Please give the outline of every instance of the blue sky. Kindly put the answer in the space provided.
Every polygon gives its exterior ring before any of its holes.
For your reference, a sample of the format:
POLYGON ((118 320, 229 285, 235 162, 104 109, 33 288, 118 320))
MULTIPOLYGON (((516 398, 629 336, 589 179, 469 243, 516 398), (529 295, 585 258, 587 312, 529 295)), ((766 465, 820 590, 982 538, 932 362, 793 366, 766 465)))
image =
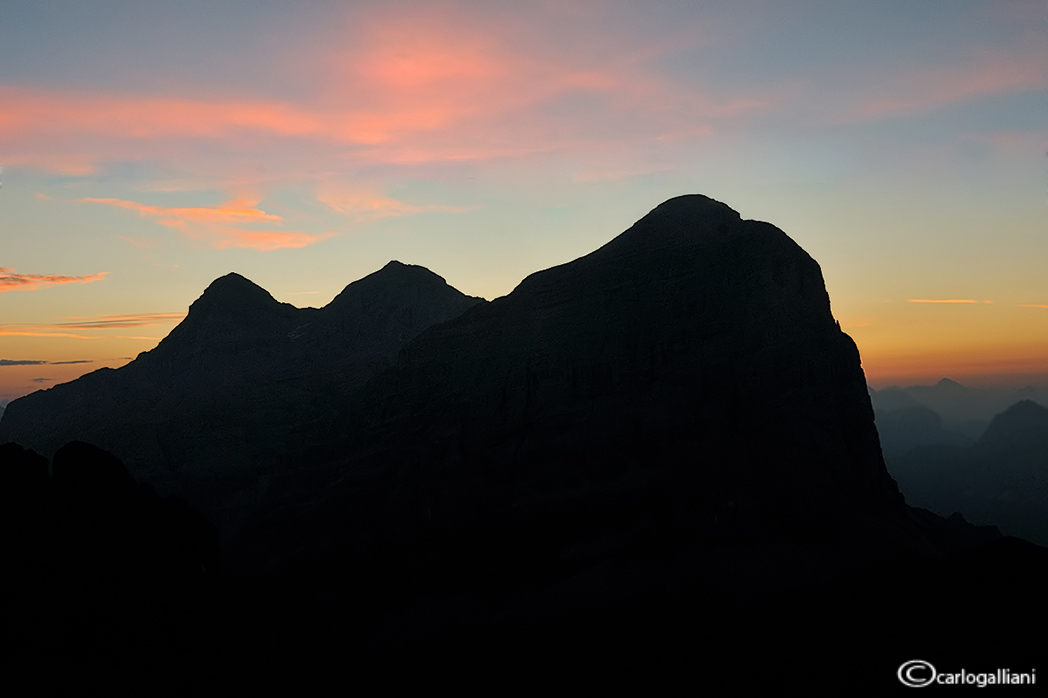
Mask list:
POLYGON ((1043 2, 555 2, 51 3, 6 1, 0 9, 0 360, 49 362, 0 365, 0 400, 107 366, 117 366, 157 343, 213 278, 236 270, 295 306, 324 305, 345 285, 395 260, 427 266, 464 292, 491 298, 507 293, 527 274, 591 252, 670 196, 700 192, 785 230, 822 264, 836 317, 859 344, 870 383, 935 381, 944 375, 972 382, 1043 382, 1048 371, 1048 225, 1048 6, 1043 2))

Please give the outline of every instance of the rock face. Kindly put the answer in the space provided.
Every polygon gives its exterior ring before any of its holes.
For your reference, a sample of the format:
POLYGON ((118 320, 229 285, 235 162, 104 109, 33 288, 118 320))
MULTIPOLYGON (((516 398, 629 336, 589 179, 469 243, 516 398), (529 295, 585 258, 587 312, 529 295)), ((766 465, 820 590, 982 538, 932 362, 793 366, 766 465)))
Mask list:
POLYGON ((602 248, 578 260, 529 276, 510 294, 424 332, 405 347, 395 365, 365 386, 355 411, 330 430, 342 435, 329 462, 310 470, 308 457, 283 473, 274 492, 308 493, 274 499, 252 533, 255 553, 276 566, 324 547, 308 530, 325 530, 344 548, 371 535, 451 539, 476 541, 473 552, 447 555, 527 557, 540 547, 553 559, 600 559, 652 539, 679 551, 697 545, 832 537, 864 516, 903 515, 903 501, 882 460, 870 401, 855 345, 834 321, 818 264, 780 230, 766 223, 747 221, 723 204, 695 194, 667 201, 602 248))
POLYGON ((292 433, 324 415, 342 408, 371 376, 391 364, 401 346, 428 326, 450 319, 483 300, 465 296, 422 267, 391 262, 381 270, 350 285, 326 307, 301 309, 276 301, 268 292, 235 273, 215 280, 192 305, 186 318, 155 348, 118 370, 104 369, 12 402, 0 423, 0 440, 18 441, 49 457, 57 447, 73 439, 86 440, 121 456, 136 480, 150 483, 163 494, 180 493, 211 512, 229 510, 230 516, 249 509, 263 492, 270 472, 287 448, 292 433))

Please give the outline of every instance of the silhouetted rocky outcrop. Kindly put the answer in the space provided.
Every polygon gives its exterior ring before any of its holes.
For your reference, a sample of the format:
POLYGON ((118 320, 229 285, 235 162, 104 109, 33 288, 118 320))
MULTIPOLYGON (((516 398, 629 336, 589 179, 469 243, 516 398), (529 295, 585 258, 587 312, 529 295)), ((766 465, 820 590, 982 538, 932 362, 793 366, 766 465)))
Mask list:
POLYGON ((576 626, 579 618, 613 618, 619 609, 670 617, 649 607, 668 585, 739 608, 771 595, 840 578, 843 573, 887 560, 928 558, 971 545, 976 537, 911 514, 884 466, 856 347, 834 322, 818 265, 781 231, 769 224, 744 220, 723 204, 695 195, 668 201, 604 247, 574 262, 529 276, 509 295, 421 333, 403 349, 396 364, 369 382, 352 408, 326 429, 338 437, 318 452, 306 449, 275 476, 268 503, 231 547, 231 564, 243 570, 267 571, 326 600, 360 646, 395 647, 521 633, 576 626))
POLYGON ((97 443, 122 457, 135 477, 166 493, 181 493, 229 527, 263 496, 270 473, 286 451, 295 431, 344 406, 370 377, 390 365, 402 345, 430 325, 452 318, 482 300, 462 295, 429 270, 392 261, 381 270, 350 285, 326 307, 301 309, 274 300, 266 291, 235 273, 215 280, 191 307, 187 317, 155 348, 118 370, 104 369, 12 402, 0 423, 0 438, 20 441, 48 456, 65 441, 80 439, 97 443))
MULTIPOLYGON (((185 322, 155 350, 119 372, 90 374, 69 388, 11 405, 21 430, 37 401, 64 415, 78 405, 119 403, 117 389, 131 396, 135 412, 110 412, 109 434, 151 433, 164 457, 195 448, 196 428, 223 423, 232 456, 266 476, 265 500, 227 542, 222 563, 235 573, 204 595, 173 591, 169 620, 181 663, 191 671, 220 662, 238 690, 321 675, 411 682, 428 689, 447 681, 579 680, 586 688, 706 690, 793 685, 896 687, 901 662, 923 657, 945 671, 985 664, 1023 670, 1044 652, 1028 640, 1048 619, 1042 584, 1048 580, 1048 551, 965 521, 907 507, 885 466, 858 352, 834 320, 818 264, 783 233, 703 196, 670 199, 592 255, 527 277, 510 295, 487 304, 453 296, 424 271, 395 264, 351 286, 323 310, 295 311, 239 277, 221 278, 194 306, 185 322), (199 396, 176 414, 201 421, 189 430, 149 419, 176 378, 196 387, 177 394, 199 396), (311 398, 333 376, 350 389, 311 398), (448 299, 445 312, 428 304, 434 296, 448 299), (229 404, 252 406, 223 418, 229 404), (292 428, 272 431, 286 413, 292 428), (280 376, 260 389, 257 376, 280 376)), ((50 497, 81 475, 109 492, 143 493, 106 455, 78 445, 69 462, 94 463, 89 470, 66 470, 58 453, 50 497)), ((0 450, 19 464, 9 479, 39 483, 40 457, 20 449, 0 450)), ((99 524, 84 525, 75 545, 92 547, 99 524)), ((1025 407, 1015 424, 1040 423, 1025 407)), ((1026 428, 1001 427, 987 432, 1013 436, 1026 428)), ((217 479, 239 476, 228 469, 205 472, 217 479)), ((185 580, 189 572, 175 564, 170 577, 185 580)), ((69 498, 67 521, 82 515, 69 498)), ((124 656, 126 634, 111 643, 124 656)))

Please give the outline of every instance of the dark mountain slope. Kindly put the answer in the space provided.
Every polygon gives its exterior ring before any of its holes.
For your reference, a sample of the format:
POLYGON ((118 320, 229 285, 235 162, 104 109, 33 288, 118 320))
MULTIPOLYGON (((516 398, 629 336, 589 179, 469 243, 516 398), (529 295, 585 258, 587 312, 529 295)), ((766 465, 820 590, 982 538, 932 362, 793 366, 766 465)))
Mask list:
POLYGON ((187 317, 157 347, 118 370, 104 369, 12 402, 0 423, 0 439, 19 441, 48 456, 69 439, 87 440, 120 455, 136 479, 153 484, 161 493, 180 492, 213 514, 219 509, 235 519, 262 495, 270 472, 287 447, 290 433, 345 405, 369 377, 391 364, 402 344, 433 323, 445 321, 482 300, 462 295, 426 269, 391 261, 385 268, 348 286, 331 304, 321 309, 300 309, 274 300, 266 291, 235 273, 216 279, 190 308, 187 317))
POLYGON ((872 550, 926 548, 930 544, 910 524, 901 497, 883 465, 866 385, 854 344, 834 323, 818 265, 781 231, 769 224, 742 220, 732 209, 703 196, 689 196, 667 201, 619 237, 589 256, 526 278, 513 293, 428 330, 407 345, 394 366, 368 383, 353 411, 329 430, 340 435, 324 460, 307 454, 277 475, 268 505, 235 547, 238 566, 286 570, 311 557, 347 570, 407 568, 419 590, 480 577, 511 588, 536 574, 554 587, 584 570, 639 558, 677 559, 722 559, 738 554, 768 571, 766 583, 774 586, 782 569, 762 557, 767 546, 800 546, 802 560, 784 576, 832 573, 819 546, 829 545, 837 556, 873 556, 872 550), (722 545, 737 552, 708 553, 722 545))

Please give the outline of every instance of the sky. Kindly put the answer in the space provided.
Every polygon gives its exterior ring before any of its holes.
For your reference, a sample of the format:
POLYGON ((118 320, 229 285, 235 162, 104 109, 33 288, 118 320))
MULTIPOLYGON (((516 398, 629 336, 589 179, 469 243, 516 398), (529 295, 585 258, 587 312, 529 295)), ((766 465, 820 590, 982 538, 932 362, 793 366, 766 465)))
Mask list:
POLYGON ((821 264, 835 317, 858 344, 871 386, 927 384, 946 376, 970 385, 1048 384, 1048 2, 1034 1, 630 2, 575 1, 395 2, 252 1, 80 2, 1 0, 0 5, 0 402, 130 360, 165 337, 213 279, 235 270, 293 306, 324 306, 344 287, 393 260, 426 266, 464 293, 490 299, 507 294, 528 274, 588 254, 673 195, 701 193, 784 230, 821 264))

